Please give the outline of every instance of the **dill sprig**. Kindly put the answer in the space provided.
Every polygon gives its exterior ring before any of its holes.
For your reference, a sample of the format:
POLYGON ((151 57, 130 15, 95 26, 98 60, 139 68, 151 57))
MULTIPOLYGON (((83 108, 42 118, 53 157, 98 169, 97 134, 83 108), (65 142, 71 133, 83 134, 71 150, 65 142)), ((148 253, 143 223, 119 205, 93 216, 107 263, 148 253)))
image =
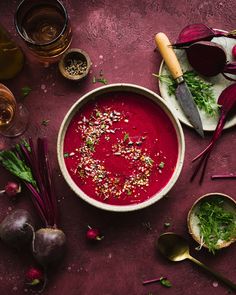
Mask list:
POLYGON ((229 241, 236 237, 236 214, 232 212, 225 209, 224 204, 224 199, 220 198, 213 198, 209 200, 202 201, 199 206, 197 214, 199 221, 201 239, 203 239, 203 243, 206 244, 210 252, 214 253, 219 247, 219 241, 229 241))
MULTIPOLYGON (((216 116, 218 114, 219 110, 219 106, 216 102, 213 91, 212 84, 205 81, 198 76, 196 72, 192 71, 186 71, 183 75, 186 82, 190 90, 195 102, 199 109, 205 111, 206 114, 212 117, 216 116)), ((169 75, 164 75, 152 74, 156 77, 162 82, 166 83, 168 87, 168 94, 170 95, 174 95, 177 87, 177 84, 175 80, 169 75)))

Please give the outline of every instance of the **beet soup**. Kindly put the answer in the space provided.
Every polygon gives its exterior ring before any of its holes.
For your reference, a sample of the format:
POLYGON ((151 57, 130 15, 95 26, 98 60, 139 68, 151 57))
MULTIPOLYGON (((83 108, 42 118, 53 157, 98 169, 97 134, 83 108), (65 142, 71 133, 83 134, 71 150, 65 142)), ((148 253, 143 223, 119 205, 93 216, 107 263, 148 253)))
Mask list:
POLYGON ((64 160, 70 176, 80 189, 90 197, 104 203, 114 205, 121 205, 138 204, 150 198, 164 187, 170 179, 175 169, 178 157, 178 141, 175 129, 167 114, 156 104, 145 96, 134 93, 122 92, 109 93, 98 96, 84 105, 76 114, 71 121, 66 132, 64 143, 64 160))

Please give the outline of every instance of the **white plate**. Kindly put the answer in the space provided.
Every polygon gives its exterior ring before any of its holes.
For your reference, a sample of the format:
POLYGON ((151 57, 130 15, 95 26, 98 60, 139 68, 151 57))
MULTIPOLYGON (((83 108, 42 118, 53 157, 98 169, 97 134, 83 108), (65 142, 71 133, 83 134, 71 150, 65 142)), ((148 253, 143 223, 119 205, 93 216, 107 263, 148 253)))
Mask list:
MULTIPOLYGON (((167 102, 181 122, 191 127, 192 127, 182 110, 175 96, 176 95, 168 95, 168 89, 167 84, 159 81, 159 87, 161 95, 167 102)), ((233 83, 225 78, 224 78, 222 74, 218 75, 210 78, 201 76, 204 80, 213 84, 213 91, 215 96, 216 102, 219 96, 224 89, 228 86, 233 83)), ((232 61, 232 55, 231 51, 233 46, 236 44, 236 40, 234 39, 223 37, 218 37, 211 40, 223 46, 226 52, 228 61, 232 61)), ((219 118, 218 116, 214 117, 209 117, 204 111, 200 110, 199 111, 202 122, 204 131, 214 131, 216 127, 219 118)), ((188 62, 186 54, 184 50, 175 50, 176 54, 181 66, 183 72, 187 71, 192 69, 188 62)), ((170 75, 165 63, 162 61, 159 72, 159 74, 170 75)), ((229 128, 236 125, 236 114, 227 122, 224 128, 229 128)))

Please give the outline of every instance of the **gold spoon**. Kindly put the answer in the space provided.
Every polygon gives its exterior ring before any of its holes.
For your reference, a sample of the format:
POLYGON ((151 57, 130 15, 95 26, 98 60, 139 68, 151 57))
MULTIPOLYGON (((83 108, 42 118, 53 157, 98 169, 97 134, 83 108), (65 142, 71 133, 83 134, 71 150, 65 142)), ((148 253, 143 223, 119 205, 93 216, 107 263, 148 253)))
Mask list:
POLYGON ((189 250, 189 246, 186 240, 182 237, 174 233, 170 232, 160 235, 160 236, 157 241, 157 249, 166 257, 170 260, 176 262, 188 259, 200 266, 210 273, 214 275, 217 279, 221 281, 227 285, 232 289, 236 291, 236 284, 224 277, 220 274, 214 271, 190 255, 189 250))

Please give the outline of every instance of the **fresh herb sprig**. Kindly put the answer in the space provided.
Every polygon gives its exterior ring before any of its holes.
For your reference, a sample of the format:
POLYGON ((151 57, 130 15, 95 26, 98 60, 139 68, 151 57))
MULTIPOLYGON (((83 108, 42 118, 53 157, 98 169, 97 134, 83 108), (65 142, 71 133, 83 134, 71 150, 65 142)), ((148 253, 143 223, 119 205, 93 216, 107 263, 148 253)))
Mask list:
POLYGON ((204 201, 200 203, 197 215, 199 219, 200 232, 201 238, 204 244, 206 244, 210 252, 214 254, 219 247, 219 241, 228 241, 236 237, 236 214, 225 209, 224 206, 224 200, 221 198, 216 198, 204 201))
MULTIPOLYGON (((212 84, 205 81, 198 76, 196 72, 192 71, 186 71, 183 75, 186 82, 190 90, 195 102, 199 109, 205 111, 205 113, 211 117, 213 117, 217 115, 219 111, 219 106, 216 102, 213 91, 212 84)), ((168 94, 170 95, 174 95, 177 87, 177 84, 175 80, 169 75, 164 75, 152 74, 156 77, 162 82, 167 84, 168 88, 168 94)))

